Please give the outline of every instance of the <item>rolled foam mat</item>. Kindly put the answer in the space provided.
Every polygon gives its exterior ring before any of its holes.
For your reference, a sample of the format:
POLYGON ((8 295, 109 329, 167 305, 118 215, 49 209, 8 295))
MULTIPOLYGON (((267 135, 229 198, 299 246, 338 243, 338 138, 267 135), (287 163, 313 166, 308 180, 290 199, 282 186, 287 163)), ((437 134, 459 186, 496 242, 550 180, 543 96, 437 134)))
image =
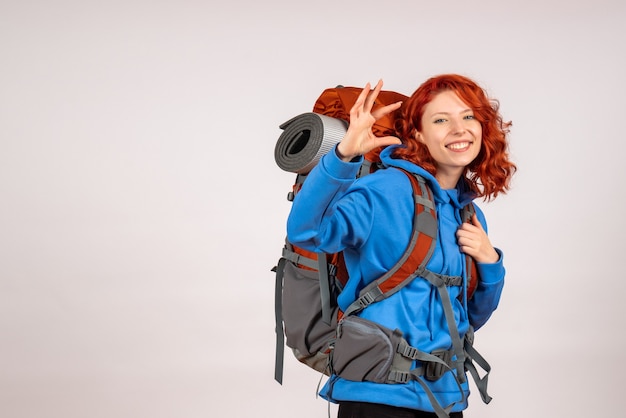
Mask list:
POLYGON ((275 159, 278 166, 284 171, 302 174, 306 174, 319 162, 320 158, 331 150, 346 134, 348 123, 342 120, 315 113, 305 113, 295 117, 279 126, 283 131, 276 144, 275 151, 275 159))

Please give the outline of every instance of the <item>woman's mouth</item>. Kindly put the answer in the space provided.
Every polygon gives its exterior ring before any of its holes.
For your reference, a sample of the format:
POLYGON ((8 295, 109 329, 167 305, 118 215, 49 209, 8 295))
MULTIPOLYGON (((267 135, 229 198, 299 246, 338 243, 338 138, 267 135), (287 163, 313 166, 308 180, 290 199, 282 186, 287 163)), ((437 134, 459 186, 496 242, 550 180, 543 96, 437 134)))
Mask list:
POLYGON ((456 142, 446 145, 446 149, 447 148, 453 151, 464 151, 468 149, 472 143, 468 141, 465 141, 461 142, 456 142))

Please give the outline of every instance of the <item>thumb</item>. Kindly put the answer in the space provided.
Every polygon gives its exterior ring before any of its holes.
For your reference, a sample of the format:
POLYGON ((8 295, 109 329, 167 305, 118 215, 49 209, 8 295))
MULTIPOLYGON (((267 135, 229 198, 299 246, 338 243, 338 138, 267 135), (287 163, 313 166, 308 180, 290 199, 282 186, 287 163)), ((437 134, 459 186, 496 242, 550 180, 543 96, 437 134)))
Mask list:
POLYGON ((471 220, 471 224, 480 229, 481 230, 483 230, 483 227, 478 218, 476 213, 475 212, 472 216, 471 220))
POLYGON ((386 136, 384 137, 378 137, 378 141, 377 141, 379 146, 385 146, 397 144, 402 144, 401 140, 398 138, 394 136, 386 136))

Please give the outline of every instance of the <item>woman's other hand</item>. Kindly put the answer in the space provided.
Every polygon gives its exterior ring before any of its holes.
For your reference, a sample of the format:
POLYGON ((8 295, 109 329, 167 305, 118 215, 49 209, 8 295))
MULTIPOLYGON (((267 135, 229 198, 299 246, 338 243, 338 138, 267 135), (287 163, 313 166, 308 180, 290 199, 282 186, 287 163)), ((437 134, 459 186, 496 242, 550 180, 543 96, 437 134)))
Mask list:
POLYGON ((456 234, 457 238, 457 242, 462 252, 474 258, 475 261, 481 263, 495 263, 499 260, 499 256, 495 249, 492 245, 486 233, 475 214, 474 214, 469 222, 464 222, 458 229, 456 234))

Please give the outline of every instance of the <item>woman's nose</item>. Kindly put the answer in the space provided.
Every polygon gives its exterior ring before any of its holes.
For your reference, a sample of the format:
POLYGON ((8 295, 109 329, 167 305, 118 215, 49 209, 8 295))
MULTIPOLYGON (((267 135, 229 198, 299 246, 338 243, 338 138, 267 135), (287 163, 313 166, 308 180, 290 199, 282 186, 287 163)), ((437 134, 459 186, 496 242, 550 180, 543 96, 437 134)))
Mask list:
POLYGON ((465 133, 466 130, 465 125, 463 120, 458 118, 453 118, 451 122, 452 122, 452 129, 454 134, 461 134, 465 133))

